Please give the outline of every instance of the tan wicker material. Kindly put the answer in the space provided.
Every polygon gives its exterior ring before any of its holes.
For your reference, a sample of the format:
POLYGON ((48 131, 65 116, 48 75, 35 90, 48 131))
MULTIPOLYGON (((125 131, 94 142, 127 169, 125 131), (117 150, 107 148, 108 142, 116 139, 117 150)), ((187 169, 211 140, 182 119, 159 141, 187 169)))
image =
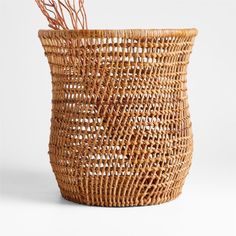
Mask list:
POLYGON ((180 193, 191 164, 192 150, 192 135, 186 84, 186 70, 195 37, 197 33, 196 29, 170 30, 138 30, 45 30, 39 31, 39 36, 45 51, 50 66, 52 77, 52 108, 51 131, 49 147, 50 161, 63 197, 69 200, 83 204, 103 206, 130 206, 159 204, 176 198, 180 193))

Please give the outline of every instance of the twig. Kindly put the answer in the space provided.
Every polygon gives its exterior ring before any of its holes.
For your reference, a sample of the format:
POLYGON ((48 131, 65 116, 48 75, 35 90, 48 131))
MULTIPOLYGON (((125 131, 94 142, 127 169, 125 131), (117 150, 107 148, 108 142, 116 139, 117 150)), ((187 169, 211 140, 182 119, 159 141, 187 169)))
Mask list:
POLYGON ((77 0, 78 4, 77 5, 75 0, 71 4, 70 0, 35 0, 38 6, 43 14, 47 19, 49 24, 49 27, 56 30, 60 29, 64 29, 66 30, 70 28, 66 18, 66 15, 70 17, 70 22, 73 29, 88 29, 87 18, 87 17, 84 6, 84 0, 77 0))

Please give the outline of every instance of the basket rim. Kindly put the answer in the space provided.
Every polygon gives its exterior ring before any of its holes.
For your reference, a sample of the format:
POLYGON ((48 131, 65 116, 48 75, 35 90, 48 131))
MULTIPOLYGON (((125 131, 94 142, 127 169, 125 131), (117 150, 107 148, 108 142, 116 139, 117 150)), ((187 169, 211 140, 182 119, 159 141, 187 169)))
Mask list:
POLYGON ((197 35, 199 31, 195 28, 184 28, 182 29, 99 29, 77 30, 60 30, 42 29, 38 31, 38 36, 41 37, 94 37, 147 37, 168 37, 172 36, 192 37, 197 35))

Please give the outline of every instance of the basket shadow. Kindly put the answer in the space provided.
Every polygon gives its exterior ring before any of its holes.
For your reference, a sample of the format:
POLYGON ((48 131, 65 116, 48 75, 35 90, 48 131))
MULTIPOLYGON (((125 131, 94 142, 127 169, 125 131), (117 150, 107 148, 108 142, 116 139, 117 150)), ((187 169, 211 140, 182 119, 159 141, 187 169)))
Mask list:
POLYGON ((74 204, 67 201, 62 198, 58 189, 56 181, 52 173, 44 171, 23 169, 21 168, 17 169, 1 168, 0 171, 0 197, 2 197, 8 201, 29 202, 45 203, 56 204, 66 204, 64 205, 74 204))

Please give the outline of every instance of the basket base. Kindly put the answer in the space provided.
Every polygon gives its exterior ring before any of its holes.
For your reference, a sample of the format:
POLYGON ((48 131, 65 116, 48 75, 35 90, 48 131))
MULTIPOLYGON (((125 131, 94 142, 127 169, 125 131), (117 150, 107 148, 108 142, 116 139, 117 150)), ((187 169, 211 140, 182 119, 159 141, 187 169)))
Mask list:
POLYGON ((82 201, 78 196, 72 195, 67 195, 69 194, 62 191, 61 190, 61 194, 62 196, 65 200, 84 205, 94 206, 105 207, 129 207, 140 206, 157 205, 168 202, 174 200, 179 196, 180 196, 182 192, 181 189, 176 189, 173 191, 169 192, 169 194, 164 197, 152 198, 154 199, 150 198, 145 200, 139 201, 135 199, 125 199, 121 202, 122 201, 117 201, 109 202, 101 199, 100 201, 93 201, 95 202, 89 201, 82 201))

